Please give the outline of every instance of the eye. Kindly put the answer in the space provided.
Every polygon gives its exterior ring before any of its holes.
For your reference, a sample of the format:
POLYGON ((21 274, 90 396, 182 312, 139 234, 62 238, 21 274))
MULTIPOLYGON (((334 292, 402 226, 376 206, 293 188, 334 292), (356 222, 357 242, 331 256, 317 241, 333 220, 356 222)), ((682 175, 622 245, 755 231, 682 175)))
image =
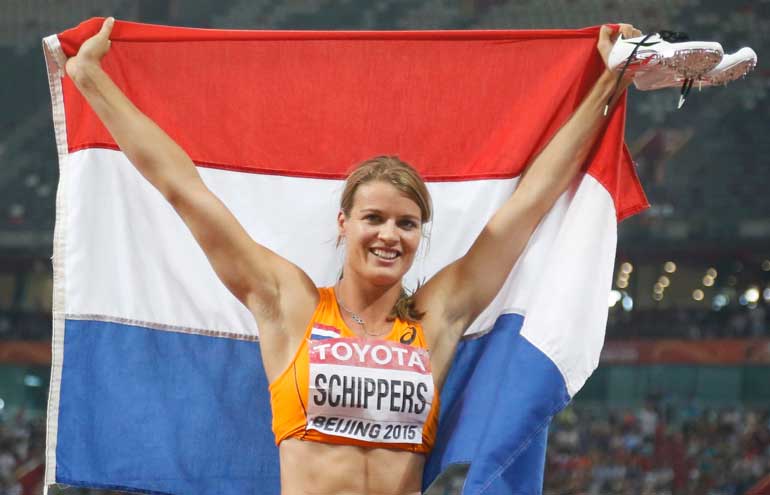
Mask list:
POLYGON ((381 221, 381 217, 379 215, 372 213, 371 213, 364 216, 363 219, 368 222, 373 223, 378 223, 381 221))
POLYGON ((417 228, 418 226, 416 222, 412 220, 408 219, 404 219, 399 222, 399 226, 404 229, 409 230, 411 230, 417 228))

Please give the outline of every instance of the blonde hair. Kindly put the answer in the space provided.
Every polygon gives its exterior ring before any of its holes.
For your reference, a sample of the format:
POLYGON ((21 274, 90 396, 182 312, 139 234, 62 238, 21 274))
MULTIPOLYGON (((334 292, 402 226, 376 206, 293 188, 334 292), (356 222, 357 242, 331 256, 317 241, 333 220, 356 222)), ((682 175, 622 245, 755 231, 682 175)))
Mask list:
POLYGON ((424 224, 431 220, 432 210, 430 195, 424 182, 417 171, 407 163, 402 161, 396 156, 378 156, 365 161, 358 165, 348 176, 341 196, 340 207, 347 217, 349 216, 353 203, 355 193, 360 185, 375 181, 381 181, 390 184, 416 203, 420 209, 421 217, 421 223, 424 224))
MULTIPOLYGON (((348 218, 353 206, 356 190, 363 184, 376 181, 380 181, 390 184, 418 205, 421 215, 421 224, 424 225, 431 220, 432 212, 432 205, 430 195, 424 181, 413 167, 396 156, 377 156, 361 163, 350 173, 347 179, 341 196, 340 208, 348 218)), ((414 295, 420 287, 419 283, 414 292, 410 293, 403 289, 388 317, 389 322, 397 318, 406 321, 420 321, 426 313, 417 309, 414 295)))

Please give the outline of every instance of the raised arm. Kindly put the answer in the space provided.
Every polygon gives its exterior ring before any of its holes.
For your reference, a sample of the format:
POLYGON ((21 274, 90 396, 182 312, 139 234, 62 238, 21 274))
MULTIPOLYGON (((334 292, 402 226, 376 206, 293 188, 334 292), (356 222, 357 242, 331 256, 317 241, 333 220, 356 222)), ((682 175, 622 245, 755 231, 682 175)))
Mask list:
MULTIPOLYGON (((253 240, 221 201, 206 187, 190 157, 159 127, 138 109, 129 100, 101 68, 101 60, 110 49, 109 37, 115 20, 108 18, 103 24, 99 33, 83 43, 77 55, 66 62, 66 72, 111 134, 120 148, 135 167, 172 205, 187 225, 203 250, 219 278, 236 297, 251 310, 263 330, 263 322, 274 322, 281 317, 284 308, 308 308, 311 314, 318 296, 313 283, 301 269, 253 240)), ((298 315, 299 321, 310 315, 298 315)), ((304 321, 298 328, 304 330, 304 321)), ((264 325, 268 329, 276 325, 264 325)))
MULTIPOLYGON (((578 108, 527 168, 516 190, 487 223, 467 253, 434 276, 418 293, 418 305, 429 309, 426 318, 430 318, 426 331, 436 347, 434 351, 443 354, 442 349, 451 352, 464 331, 497 294, 540 221, 576 176, 606 124, 605 106, 615 91, 613 101, 617 99, 631 82, 627 79, 615 90, 616 75, 605 70, 578 108)), ((611 28, 603 25, 597 47, 605 63, 614 41, 611 28)), ((627 38, 639 32, 629 25, 621 25, 620 31, 627 38)))

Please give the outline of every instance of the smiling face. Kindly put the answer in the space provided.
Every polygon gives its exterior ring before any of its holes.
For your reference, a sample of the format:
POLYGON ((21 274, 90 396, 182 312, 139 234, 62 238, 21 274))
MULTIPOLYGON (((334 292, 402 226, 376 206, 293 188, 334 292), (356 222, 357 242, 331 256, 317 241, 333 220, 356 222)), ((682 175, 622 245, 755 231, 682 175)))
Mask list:
POLYGON ((359 185, 355 192, 352 206, 347 214, 341 210, 338 215, 339 235, 345 240, 346 256, 344 274, 351 273, 376 286, 388 286, 399 282, 411 266, 421 238, 421 210, 417 203, 391 184, 380 180, 376 180, 359 185))

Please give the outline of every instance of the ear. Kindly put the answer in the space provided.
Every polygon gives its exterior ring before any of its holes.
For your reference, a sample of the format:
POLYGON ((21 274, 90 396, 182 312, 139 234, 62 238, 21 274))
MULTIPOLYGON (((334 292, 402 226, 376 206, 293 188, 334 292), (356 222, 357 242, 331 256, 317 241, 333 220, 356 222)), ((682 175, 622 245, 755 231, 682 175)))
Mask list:
POLYGON ((345 237, 345 223, 347 219, 344 211, 340 209, 338 213, 337 220, 338 234, 338 238, 341 239, 345 237))

